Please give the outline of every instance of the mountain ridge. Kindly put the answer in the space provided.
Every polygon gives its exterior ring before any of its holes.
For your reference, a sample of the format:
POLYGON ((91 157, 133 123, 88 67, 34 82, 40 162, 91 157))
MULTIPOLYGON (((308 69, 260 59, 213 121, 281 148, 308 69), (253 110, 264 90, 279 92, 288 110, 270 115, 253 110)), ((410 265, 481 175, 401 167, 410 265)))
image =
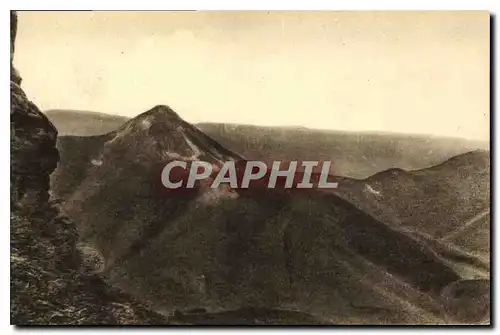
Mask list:
MULTIPOLYGON (((80 160, 89 166, 83 173, 84 178, 74 183, 75 189, 65 196, 63 207, 66 214, 78 222, 82 238, 104 255, 107 264, 104 274, 109 282, 134 295, 150 301, 157 310, 171 311, 175 308, 204 308, 211 311, 249 306, 257 307, 289 308, 346 324, 359 317, 365 322, 401 322, 405 320, 418 323, 438 322, 442 317, 440 291, 449 284, 460 280, 460 275, 437 255, 434 249, 395 227, 390 227, 334 194, 313 193, 268 199, 236 195, 223 189, 211 190, 200 184, 191 192, 174 195, 155 191, 158 180, 151 177, 151 171, 172 159, 193 159, 206 158, 214 164, 242 157, 221 152, 195 127, 181 122, 178 115, 170 113, 166 106, 158 106, 128 122, 115 132, 99 137, 92 152, 98 156, 99 164, 93 164, 90 156, 80 160), (357 306, 369 302, 382 308, 372 317, 364 316, 349 303, 356 297, 365 301, 357 306), (384 321, 384 301, 389 296, 395 315, 384 321), (323 294, 336 296, 336 305, 324 300, 323 294), (413 259, 413 271, 405 267, 403 260, 413 259), (159 123, 155 125, 151 117, 157 115, 159 123)), ((54 185, 63 184, 69 171, 55 175, 54 185)), ((61 171, 69 159, 63 149, 61 171)))

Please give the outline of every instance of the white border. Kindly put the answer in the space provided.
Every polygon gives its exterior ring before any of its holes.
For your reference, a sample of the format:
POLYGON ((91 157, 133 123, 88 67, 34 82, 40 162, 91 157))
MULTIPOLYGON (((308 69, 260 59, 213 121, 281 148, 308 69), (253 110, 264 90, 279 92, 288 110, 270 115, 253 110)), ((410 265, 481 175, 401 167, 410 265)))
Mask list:
MULTIPOLYGON (((95 0, 77 1, 56 1, 22 0, 14 1, 9 0, 1 2, 1 46, 5 49, 0 54, 1 60, 2 82, 7 86, 7 77, 10 77, 10 70, 7 66, 10 43, 9 9, 24 10, 168 10, 214 10, 218 9, 233 10, 382 10, 487 10, 498 14, 500 1, 496 0, 453 0, 447 1, 439 0, 392 0, 352 0, 348 1, 310 0, 303 1, 291 0, 254 0, 250 1, 226 0, 211 1, 205 0, 184 0, 170 1, 148 0, 132 1, 128 0, 114 1, 95 0)), ((10 326, 10 309, 8 297, 10 293, 9 255, 10 235, 7 217, 10 210, 8 202, 9 196, 9 176, 7 163, 0 164, 2 178, 0 188, 5 194, 0 208, 4 219, 0 225, 4 242, 0 244, 2 249, 0 269, 2 269, 1 283, 2 293, 0 315, 2 317, 1 328, 1 334, 10 334, 16 330, 10 326)), ((7 157, 9 150, 7 136, 10 132, 8 115, 9 105, 9 88, 1 91, 2 110, 0 123, 4 129, 0 134, 4 135, 5 139, 1 141, 0 148, 2 157, 7 157)), ((391 330, 398 332, 418 332, 424 329, 399 328, 391 330)), ((137 334, 145 333, 148 329, 128 329, 128 333, 137 334)), ((372 331, 387 332, 391 329, 363 329, 355 330, 361 332, 372 331)), ((106 330, 87 329, 83 331, 100 333, 106 330)), ((231 329, 245 334, 250 329, 231 329)), ((39 330, 23 330, 23 334, 41 331, 39 330)), ((498 241, 499 228, 496 228, 494 238, 498 241)), ((428 329, 428 333, 437 333, 439 329, 428 329)), ((260 329, 260 333, 267 334, 271 331, 260 329)), ((475 333, 481 330, 467 330, 466 333, 475 333)), ((498 269, 498 263, 495 257, 494 269, 498 269)), ((494 154, 498 157, 498 150, 495 144, 494 154)), ((43 332, 54 333, 57 331, 48 329, 43 332)), ((166 330, 170 332, 178 332, 174 328, 166 330)), ((498 45, 498 34, 495 38, 495 45, 498 45)), ((499 181, 495 180, 494 185, 496 190, 499 181)), ((493 318, 498 322, 498 312, 493 318)), ((494 93, 498 96, 498 85, 494 93)), ((495 206, 500 201, 496 197, 495 206)), ((494 123, 497 129, 498 118, 494 123)), ((305 333, 312 330, 299 330, 305 333)), ((47 47, 50 47, 50 41, 47 41, 47 47)), ((201 329, 189 329, 194 332, 201 329)), ((338 332, 343 329, 331 329, 338 332)), ((290 329, 279 329, 284 332, 290 329)), ((494 173, 498 174, 497 166, 494 173)), ((221 328, 213 331, 223 331, 221 328)), ((496 294, 493 300, 497 301, 496 294)), ((498 305, 494 310, 498 311, 498 305)), ((497 282, 495 277, 495 288, 497 282)), ((62 329, 64 332, 69 329, 62 329)))

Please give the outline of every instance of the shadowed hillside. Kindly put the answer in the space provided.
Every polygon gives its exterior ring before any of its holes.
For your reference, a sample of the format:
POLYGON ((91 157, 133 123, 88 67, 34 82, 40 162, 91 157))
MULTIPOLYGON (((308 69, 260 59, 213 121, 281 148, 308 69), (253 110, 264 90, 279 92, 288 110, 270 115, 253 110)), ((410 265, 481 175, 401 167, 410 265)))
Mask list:
MULTIPOLYGON (((105 260, 105 272, 108 282, 152 304, 158 310, 166 314, 178 309, 205 308, 210 314, 250 307, 255 309, 292 310, 310 314, 321 323, 429 323, 458 322, 458 312, 447 313, 449 303, 443 300, 441 291, 463 277, 429 245, 403 231, 377 220, 336 195, 320 192, 274 195, 271 190, 262 196, 246 192, 229 192, 226 188, 210 189, 200 182, 195 189, 172 193, 161 188, 159 181, 159 172, 162 165, 173 159, 209 161, 216 165, 241 158, 181 119, 167 106, 158 106, 124 124, 116 131, 104 136, 81 138, 68 137, 60 139, 61 163, 52 181, 55 195, 64 197, 64 212, 79 224, 81 239, 101 252, 105 260), (85 153, 77 153, 77 145, 88 146, 85 153)), ((472 316, 466 316, 480 322, 488 317, 484 314, 472 316)))
POLYGON ((489 151, 473 151, 452 158, 443 163, 430 168, 412 171, 407 171, 399 169, 392 169, 381 172, 363 180, 346 180, 337 191, 341 195, 359 207, 385 222, 400 226, 432 236, 445 242, 452 242, 468 251, 480 253, 485 260, 489 258, 490 175, 490 162, 489 151))

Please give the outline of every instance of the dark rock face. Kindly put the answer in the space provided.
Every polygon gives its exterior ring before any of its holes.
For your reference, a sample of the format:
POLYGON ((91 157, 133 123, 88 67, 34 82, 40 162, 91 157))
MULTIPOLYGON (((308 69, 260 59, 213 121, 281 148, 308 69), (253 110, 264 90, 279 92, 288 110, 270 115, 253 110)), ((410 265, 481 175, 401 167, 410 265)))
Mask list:
POLYGON ((86 273, 82 269, 99 260, 97 255, 87 253, 88 248, 77 248, 78 236, 75 225, 61 214, 55 202, 49 200, 49 177, 57 166, 59 159, 56 143, 58 132, 54 126, 27 97, 20 85, 22 81, 12 65, 17 23, 17 14, 11 11, 11 323, 17 325, 35 325, 58 324, 66 325, 123 324, 166 324, 166 318, 148 310, 123 293, 109 286, 93 271, 86 273))
POLYGON ((59 158, 58 152, 56 148, 57 130, 44 114, 29 100, 20 86, 21 80, 12 64, 16 32, 17 16, 15 12, 11 12, 11 130, 11 202, 14 207, 29 204, 31 208, 37 208, 46 204, 49 197, 49 176, 56 169, 59 158))
POLYGON ((19 75, 13 66, 13 61, 15 46, 15 40, 17 33, 17 16, 16 12, 12 11, 11 12, 11 50, 10 54, 11 64, 11 82, 13 82, 19 85, 20 85, 21 81, 21 79, 19 75))
POLYGON ((42 206, 48 201, 49 179, 50 175, 57 166, 59 156, 56 147, 57 131, 50 121, 45 117, 33 103, 29 101, 20 86, 11 80, 11 186, 13 190, 11 201, 14 206, 22 205, 27 203, 36 207, 42 206))

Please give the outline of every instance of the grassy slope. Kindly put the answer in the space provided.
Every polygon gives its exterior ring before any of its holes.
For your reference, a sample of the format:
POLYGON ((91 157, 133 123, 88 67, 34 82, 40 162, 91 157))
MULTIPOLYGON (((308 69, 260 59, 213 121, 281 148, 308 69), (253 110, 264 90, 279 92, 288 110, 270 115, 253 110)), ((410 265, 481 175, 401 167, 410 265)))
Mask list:
MULTIPOLYGON (((445 162, 430 168, 412 171, 393 169, 381 172, 363 180, 346 180, 339 189, 338 193, 359 207, 385 222, 408 228, 431 236, 438 239, 458 230, 471 219, 489 210, 490 206, 490 165, 489 152, 483 151, 476 151, 456 156, 445 162)), ((475 251, 485 251, 483 247, 478 249, 474 247, 480 241, 475 241, 472 234, 468 242, 464 241, 464 233, 471 233, 470 228, 454 239, 458 242, 463 241, 458 246, 475 251)), ((483 225, 475 224, 473 228, 489 228, 489 224, 484 223, 489 220, 489 215, 483 219, 483 225)), ((484 232, 477 231, 477 238, 484 242, 484 232)))
MULTIPOLYGON (((439 320, 439 303, 433 299, 443 285, 458 278, 449 268, 402 234, 391 229, 335 196, 315 194, 308 198, 269 197, 265 194, 246 194, 237 199, 206 206, 196 202, 197 192, 171 196, 155 192, 150 173, 156 162, 161 161, 161 153, 175 148, 165 147, 177 134, 169 132, 159 132, 151 139, 151 130, 137 128, 137 132, 128 132, 106 145, 101 165, 89 167, 64 206, 66 213, 80 224, 82 237, 102 252, 108 263, 106 274, 111 282, 134 295, 150 301, 161 311, 203 307, 215 312, 219 309, 233 309, 243 306, 290 308, 343 323, 358 322, 430 322, 439 320), (362 314, 367 304, 376 310, 367 317, 362 314), (411 260, 412 270, 405 269, 404 264, 411 260), (350 303, 357 299, 358 304, 354 308, 350 303), (426 274, 442 278, 426 278, 426 274), (425 269, 435 266, 430 272, 425 269)), ((62 151, 62 165, 73 151, 62 151)), ((59 182, 73 177, 60 175, 59 182)))
MULTIPOLYGON (((203 303, 212 306, 236 307, 242 303, 261 301, 271 304, 277 301, 290 307, 302 309, 307 305, 317 313, 325 305, 331 310, 325 314, 340 316, 335 322, 384 322, 382 315, 392 314, 392 322, 411 319, 412 315, 389 312, 383 306, 369 318, 349 303, 354 297, 368 297, 377 307, 389 295, 391 302, 407 312, 426 314, 415 322, 421 322, 435 312, 422 312, 419 306, 425 306, 424 310, 434 310, 432 299, 410 288, 386 272, 386 265, 381 265, 352 250, 353 234, 347 236, 349 244, 341 244, 340 250, 326 244, 324 248, 318 248, 317 236, 323 236, 330 228, 337 232, 350 228, 345 225, 339 228, 343 216, 334 216, 329 222, 318 224, 318 230, 294 231, 285 233, 280 224, 290 213, 282 213, 278 207, 265 210, 266 205, 246 201, 235 207, 231 205, 220 213, 209 210, 191 216, 199 210, 187 210, 192 199, 188 197, 184 203, 173 199, 153 197, 147 177, 151 167, 147 161, 136 164, 118 152, 111 153, 112 166, 104 167, 109 173, 96 175, 91 171, 103 169, 89 166, 91 155, 98 153, 106 138, 86 138, 62 137, 59 143, 62 155, 62 169, 56 184, 63 184, 67 181, 89 196, 80 197, 83 202, 72 214, 77 216, 78 221, 90 223, 92 228, 82 228, 96 237, 87 236, 102 249, 108 258, 123 257, 108 272, 112 281, 126 290, 155 302, 158 308, 168 310, 177 307, 198 307, 203 303), (336 272, 305 274, 306 278, 314 278, 310 285, 301 284, 291 290, 280 286, 290 272, 287 268, 294 265, 283 254, 285 239, 298 238, 300 245, 310 245, 304 250, 313 263, 294 267, 302 269, 314 268, 315 261, 323 268, 325 259, 334 259, 336 272), (200 266, 217 270, 208 297, 195 289, 199 286, 200 266), (69 169, 67 163, 73 161, 76 146, 88 147, 89 153, 80 155, 79 162, 69 169), (271 263, 256 272, 250 264, 260 264, 267 258, 271 263), (324 300, 325 295, 333 297, 336 304, 324 300), (363 279, 366 273, 370 274, 372 282, 363 279), (264 254, 247 253, 256 249, 264 254), (245 281, 239 294, 240 280, 245 281), (341 282, 342 273, 349 275, 341 282), (157 287, 152 295, 151 287, 157 287), (72 170, 83 169, 75 174, 72 170), (260 289, 264 293, 255 295, 260 289), (145 264, 144 259, 152 260, 145 264)), ((395 141, 386 139, 381 142, 369 137, 360 148, 355 147, 351 133, 344 142, 351 148, 351 159, 355 159, 357 150, 397 154, 394 160, 412 165, 412 159, 404 161, 404 149, 394 149, 395 141), (393 149, 386 150, 389 142, 393 149)), ((279 145, 271 146, 263 154, 276 156, 274 149, 286 147, 283 152, 311 153, 310 146, 320 142, 323 152, 339 150, 326 145, 331 137, 324 135, 309 141, 309 150, 301 145, 300 136, 289 142, 284 134, 279 145)), ((254 133, 247 133, 242 141, 249 146, 274 145, 272 141, 256 140, 254 144, 247 138, 256 137, 254 133)), ((328 206, 311 204, 321 213, 329 210, 328 206)), ((431 151, 429 161, 447 156, 438 152, 436 157, 431 151)), ((424 152, 428 143, 416 141, 422 146, 415 153, 424 152)), ((365 239, 363 244, 370 245, 370 239, 365 239)), ((408 139, 399 140, 409 144, 408 139)), ((128 151, 123 154, 135 156, 128 151)), ((338 138, 343 134, 333 134, 338 138)), ((356 174, 364 174, 360 169, 356 174)), ((360 166, 358 161, 353 167, 360 166)))

